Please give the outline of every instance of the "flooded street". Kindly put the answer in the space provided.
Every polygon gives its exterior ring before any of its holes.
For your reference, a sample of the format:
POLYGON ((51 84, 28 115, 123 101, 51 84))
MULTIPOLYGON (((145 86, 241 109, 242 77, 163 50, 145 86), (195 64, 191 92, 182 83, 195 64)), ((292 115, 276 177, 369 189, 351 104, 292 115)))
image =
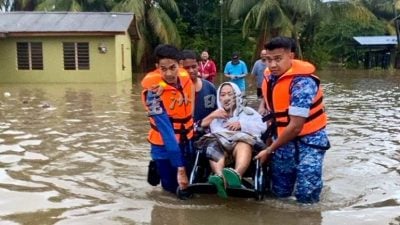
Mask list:
MULTIPOLYGON (((198 195, 187 201, 182 201, 162 191, 160 187, 153 187, 146 183, 147 166, 149 158, 149 147, 146 137, 149 126, 140 99, 140 88, 138 84, 125 83, 107 84, 0 84, 0 225, 71 225, 104 224, 108 225, 127 224, 176 225, 202 224, 221 225, 263 224, 272 225, 335 225, 339 224, 374 225, 400 225, 400 75, 386 75, 384 71, 372 73, 364 71, 332 71, 320 73, 325 91, 325 102, 329 119, 328 130, 332 146, 325 158, 323 195, 319 204, 305 206, 297 204, 291 199, 278 200, 270 197, 258 202, 253 199, 231 198, 224 200, 212 195, 198 195)), ((249 105, 257 105, 254 89, 248 96, 249 105)))

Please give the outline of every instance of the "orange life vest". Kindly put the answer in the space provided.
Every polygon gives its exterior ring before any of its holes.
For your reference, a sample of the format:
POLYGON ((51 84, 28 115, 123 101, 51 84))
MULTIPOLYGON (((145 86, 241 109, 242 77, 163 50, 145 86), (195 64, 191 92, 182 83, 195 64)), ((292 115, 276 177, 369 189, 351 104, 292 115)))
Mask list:
POLYGON ((289 119, 288 111, 290 103, 290 98, 291 96, 290 89, 293 78, 297 76, 307 76, 312 78, 317 82, 318 90, 311 106, 309 114, 299 136, 303 136, 317 131, 325 127, 327 123, 327 116, 325 112, 323 101, 323 93, 320 87, 320 81, 318 77, 312 74, 315 72, 315 67, 311 64, 307 62, 298 60, 292 60, 292 67, 285 73, 278 78, 273 88, 272 89, 268 79, 269 74, 270 76, 270 71, 266 68, 264 75, 265 79, 262 86, 263 95, 268 111, 272 112, 277 128, 277 136, 281 135, 285 128, 289 123, 290 117, 289 119))
MULTIPOLYGON (((183 138, 191 139, 193 136, 193 129, 192 106, 194 104, 193 99, 192 82, 187 72, 183 70, 179 70, 179 80, 181 88, 179 89, 167 84, 162 78, 160 70, 157 69, 145 75, 141 83, 143 88, 142 97, 142 101, 146 108, 146 91, 153 88, 158 85, 162 86, 164 88, 160 98, 169 117, 174 129, 176 140, 180 143, 183 138)), ((164 145, 162 137, 158 130, 153 118, 149 117, 151 126, 148 137, 149 142, 156 145, 164 145)))

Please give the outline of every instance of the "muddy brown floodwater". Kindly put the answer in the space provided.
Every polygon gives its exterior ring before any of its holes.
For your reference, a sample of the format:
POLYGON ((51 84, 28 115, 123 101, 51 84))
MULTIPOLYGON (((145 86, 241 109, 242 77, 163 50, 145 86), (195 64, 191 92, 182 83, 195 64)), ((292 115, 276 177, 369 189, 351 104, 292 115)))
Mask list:
MULTIPOLYGON (((326 225, 348 224, 355 225, 393 225, 400 223, 400 74, 387 74, 383 71, 324 71, 320 73, 325 91, 325 99, 329 120, 328 130, 332 146, 326 155, 324 171, 324 186, 321 202, 314 205, 298 205, 290 199, 267 198, 258 202, 252 199, 231 198, 223 200, 211 195, 200 195, 188 201, 181 201, 162 191, 160 187, 152 187, 146 183, 146 174, 149 157, 149 145, 146 140, 148 122, 140 101, 140 86, 127 82, 115 84, 0 84, 0 225, 38 225, 55 224, 60 225, 83 224, 107 225, 126 224, 178 225, 198 224, 239 225, 245 224, 326 225)), ((254 87, 251 83, 248 97, 249 105, 257 105, 254 87)))

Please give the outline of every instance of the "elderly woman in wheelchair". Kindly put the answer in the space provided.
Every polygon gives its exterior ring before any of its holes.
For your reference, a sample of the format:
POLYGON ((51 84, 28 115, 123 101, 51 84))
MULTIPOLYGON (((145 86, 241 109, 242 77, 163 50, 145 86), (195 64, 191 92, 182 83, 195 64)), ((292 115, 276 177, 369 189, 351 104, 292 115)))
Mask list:
POLYGON ((263 174, 263 169, 260 162, 253 163, 253 156, 255 151, 265 148, 265 144, 260 139, 261 135, 266 131, 267 125, 262 121, 262 117, 258 112, 251 108, 244 105, 242 96, 240 90, 236 84, 229 82, 225 82, 220 85, 217 92, 217 100, 218 108, 201 121, 201 127, 209 127, 211 132, 205 135, 196 142, 195 146, 198 152, 190 178, 190 182, 193 192, 204 192, 196 182, 201 181, 201 175, 206 176, 209 174, 207 182, 216 192, 219 197, 226 198, 230 195, 248 196, 249 193, 258 199, 263 197, 265 186, 265 178, 263 174), (245 183, 243 177, 250 173, 253 177, 252 184, 245 183), (211 173, 205 172, 207 165, 203 161, 208 161, 209 168, 211 169, 211 173), (252 172, 248 172, 249 167, 253 167, 252 172), (199 170, 203 168, 203 173, 199 170))

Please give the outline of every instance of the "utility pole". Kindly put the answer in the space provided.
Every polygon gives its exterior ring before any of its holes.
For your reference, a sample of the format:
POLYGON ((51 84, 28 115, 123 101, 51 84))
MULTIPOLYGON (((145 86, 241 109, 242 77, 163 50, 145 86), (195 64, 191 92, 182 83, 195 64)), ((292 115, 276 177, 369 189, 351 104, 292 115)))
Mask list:
POLYGON ((223 41, 223 6, 224 2, 223 0, 219 0, 220 8, 220 58, 219 62, 220 66, 220 72, 223 73, 223 41))
POLYGON ((395 28, 397 41, 397 45, 395 49, 393 50, 391 50, 390 58, 390 67, 396 69, 397 67, 397 57, 398 51, 400 47, 400 42, 399 25, 399 19, 397 13, 396 4, 396 0, 393 0, 393 4, 394 22, 395 28))
POLYGON ((394 18, 394 22, 396 34, 398 47, 400 46, 399 27, 399 19, 397 13, 396 4, 396 0, 393 0, 393 8, 394 18))

